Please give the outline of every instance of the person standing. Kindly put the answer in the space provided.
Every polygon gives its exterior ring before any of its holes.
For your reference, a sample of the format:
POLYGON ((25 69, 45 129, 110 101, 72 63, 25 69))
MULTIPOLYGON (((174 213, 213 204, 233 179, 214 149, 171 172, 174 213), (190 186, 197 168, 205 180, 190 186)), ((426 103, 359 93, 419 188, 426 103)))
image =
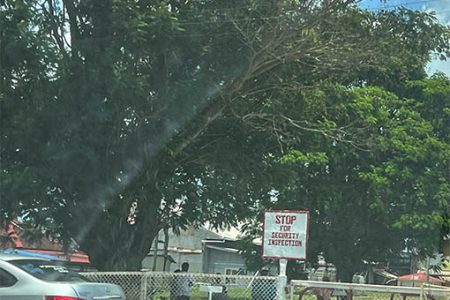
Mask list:
POLYGON ((178 269, 173 272, 176 274, 174 274, 170 283, 170 300, 175 300, 179 299, 180 295, 180 276, 176 275, 182 271, 178 269))
MULTIPOLYGON (((189 300, 191 295, 191 288, 193 284, 189 276, 189 275, 186 274, 180 277, 180 296, 176 298, 178 298, 178 300, 189 300)), ((185 262, 182 265, 181 272, 183 273, 187 273, 189 269, 189 263, 185 262)))

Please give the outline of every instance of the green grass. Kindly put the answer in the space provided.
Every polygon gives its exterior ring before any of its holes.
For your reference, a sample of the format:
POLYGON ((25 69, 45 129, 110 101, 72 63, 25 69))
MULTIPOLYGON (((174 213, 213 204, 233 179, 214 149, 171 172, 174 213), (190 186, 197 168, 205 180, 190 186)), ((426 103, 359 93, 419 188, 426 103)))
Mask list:
MULTIPOLYGON (((365 292, 363 293, 358 293, 353 296, 353 300, 390 300, 391 293, 369 292, 365 292)), ((252 300, 252 294, 250 289, 242 288, 228 288, 228 294, 232 300, 252 300)), ((192 289, 191 300, 208 300, 208 293, 200 291, 198 287, 195 287, 192 289)), ((170 292, 167 290, 159 292, 152 294, 154 295, 149 295, 148 299, 157 300, 170 300, 170 292)), ((317 300, 316 296, 309 293, 303 296, 302 300, 317 300)), ((402 300, 403 298, 399 294, 395 294, 394 300, 402 300)), ((294 295, 293 300, 299 300, 298 290, 294 295)), ((435 297, 436 300, 447 300, 447 297, 435 297)), ((419 299, 418 295, 417 297, 409 297, 406 299, 419 299)), ((290 300, 290 296, 288 292, 285 299, 290 300)), ((334 296, 330 299, 337 299, 334 296)))
MULTIPOLYGON (((251 299, 251 290, 243 288, 229 288, 228 291, 228 295, 229 295, 231 299, 251 299)), ((200 291, 198 287, 194 287, 192 290, 191 296, 190 298, 194 300, 197 299, 208 299, 208 293, 206 292, 200 291)), ((151 295, 151 299, 155 300, 159 300, 163 299, 170 300, 170 294, 169 290, 165 290, 165 291, 158 292, 151 295)))

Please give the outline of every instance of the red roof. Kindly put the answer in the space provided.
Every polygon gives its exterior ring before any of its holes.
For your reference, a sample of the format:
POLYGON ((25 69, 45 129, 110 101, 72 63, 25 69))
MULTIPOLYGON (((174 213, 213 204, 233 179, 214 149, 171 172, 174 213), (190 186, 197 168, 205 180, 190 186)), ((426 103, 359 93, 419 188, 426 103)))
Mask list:
MULTIPOLYGON (((410 281, 427 282, 427 277, 426 273, 424 272, 419 272, 417 273, 400 276, 398 279, 400 281, 410 281)), ((429 283, 443 283, 444 281, 439 279, 432 276, 428 276, 429 277, 428 280, 429 283)))
POLYGON ((8 224, 6 231, 0 228, 0 235, 7 237, 8 242, 4 245, 0 244, 0 248, 9 249, 19 249, 30 252, 46 254, 56 256, 60 258, 71 262, 88 264, 90 263, 88 255, 79 251, 77 251, 67 254, 64 251, 64 247, 59 243, 57 239, 51 239, 43 235, 38 241, 30 242, 24 237, 25 229, 21 228, 17 221, 13 221, 8 224))
POLYGON ((83 263, 88 264, 90 263, 88 255, 78 251, 70 254, 71 255, 66 255, 63 251, 51 250, 31 249, 22 249, 22 250, 30 252, 45 254, 56 256, 67 261, 68 261, 76 263, 83 263))
POLYGON ((23 245, 18 235, 16 234, 14 225, 13 224, 9 224, 7 230, 8 236, 10 237, 11 241, 15 243, 17 247, 23 247, 23 245))

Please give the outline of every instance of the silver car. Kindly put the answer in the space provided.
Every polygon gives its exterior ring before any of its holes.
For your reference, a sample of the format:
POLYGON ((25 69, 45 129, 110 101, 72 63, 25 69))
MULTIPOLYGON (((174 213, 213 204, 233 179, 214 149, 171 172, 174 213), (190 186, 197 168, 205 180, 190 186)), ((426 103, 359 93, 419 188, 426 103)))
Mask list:
POLYGON ((65 267, 59 263, 44 259, 8 254, 0 254, 0 300, 125 300, 125 295, 120 286, 112 284, 88 282, 76 273, 70 271, 65 267))

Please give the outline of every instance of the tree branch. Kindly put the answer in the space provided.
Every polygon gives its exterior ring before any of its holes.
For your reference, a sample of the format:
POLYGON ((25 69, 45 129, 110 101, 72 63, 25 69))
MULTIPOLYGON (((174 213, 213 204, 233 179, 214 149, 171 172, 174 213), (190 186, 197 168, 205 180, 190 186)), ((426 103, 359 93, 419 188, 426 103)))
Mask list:
POLYGON ((48 10, 45 8, 45 4, 42 4, 42 8, 45 14, 49 17, 49 21, 51 25, 51 28, 52 34, 56 41, 60 50, 63 54, 65 56, 67 55, 66 48, 65 50, 64 42, 62 37, 59 33, 59 29, 58 22, 56 19, 53 3, 53 0, 47 0, 48 10))

